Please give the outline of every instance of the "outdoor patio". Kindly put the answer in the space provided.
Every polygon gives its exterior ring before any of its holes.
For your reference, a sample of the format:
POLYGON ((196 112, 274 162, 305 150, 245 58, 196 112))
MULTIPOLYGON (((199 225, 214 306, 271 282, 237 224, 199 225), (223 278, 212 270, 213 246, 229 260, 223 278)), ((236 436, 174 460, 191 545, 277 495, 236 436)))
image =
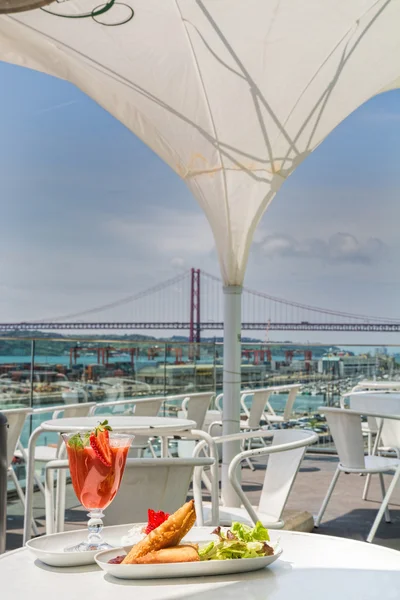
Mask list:
MULTIPOLYGON (((368 501, 362 501, 362 494, 365 478, 357 475, 342 475, 339 481, 326 511, 321 527, 314 530, 315 535, 322 534, 349 538, 365 541, 380 504, 381 496, 377 475, 372 478, 368 501)), ((325 455, 308 454, 303 463, 288 501, 286 514, 289 519, 296 513, 306 511, 315 516, 320 507, 338 461, 337 457, 325 455)), ((398 487, 393 494, 390 506, 392 524, 381 523, 373 543, 400 550, 400 490, 398 487)), ((7 551, 22 546, 22 535, 23 521, 22 506, 18 500, 12 500, 9 505, 7 521, 7 551)), ((247 466, 242 472, 242 480, 246 492, 253 503, 257 503, 264 475, 264 466, 259 462, 255 462, 256 469, 252 472, 247 466)), ((71 485, 68 485, 67 500, 66 529, 86 528, 86 512, 78 504, 71 485)), ((35 515, 40 532, 44 534, 44 501, 41 493, 35 493, 35 515)))

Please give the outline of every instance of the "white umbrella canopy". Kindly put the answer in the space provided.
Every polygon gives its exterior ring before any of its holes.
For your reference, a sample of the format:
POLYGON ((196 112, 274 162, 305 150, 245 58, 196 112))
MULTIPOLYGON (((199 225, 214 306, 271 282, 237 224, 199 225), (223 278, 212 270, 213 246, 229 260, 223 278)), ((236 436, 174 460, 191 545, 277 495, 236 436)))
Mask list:
MULTIPOLYGON (((396 0, 270 0, 110 0, 99 6, 97 0, 59 0, 42 8, 0 18, 0 59, 41 71, 72 82, 123 123, 157 153, 185 181, 205 213, 213 231, 226 292, 224 383, 224 433, 232 433, 239 429, 240 343, 240 293, 253 234, 264 211, 284 181, 294 170, 343 119, 374 95, 400 86, 400 2, 396 0)), ((235 503, 235 497, 227 483, 227 463, 237 447, 229 444, 224 450, 223 484, 226 502, 235 503)))

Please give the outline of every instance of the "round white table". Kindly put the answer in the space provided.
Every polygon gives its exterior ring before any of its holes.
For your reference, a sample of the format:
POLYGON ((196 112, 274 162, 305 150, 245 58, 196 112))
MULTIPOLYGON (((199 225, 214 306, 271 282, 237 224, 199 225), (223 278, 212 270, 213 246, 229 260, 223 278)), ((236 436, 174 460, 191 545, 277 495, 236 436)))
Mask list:
MULTIPOLYGON (((146 434, 153 435, 155 430, 163 435, 172 435, 184 431, 190 431, 196 427, 195 421, 170 417, 144 417, 126 416, 116 417, 111 415, 107 415, 108 422, 114 431, 125 431, 131 433, 146 434)), ((85 431, 95 427, 104 416, 95 416, 89 417, 63 418, 46 421, 41 424, 41 430, 63 433, 77 431, 85 431)))
POLYGON ((65 568, 48 567, 34 558, 26 548, 0 556, 0 586, 2 598, 28 598, 32 600, 68 600, 72 598, 94 598, 98 600, 109 600, 114 597, 120 600, 173 600, 189 598, 193 600, 219 600, 223 597, 235 600, 397 600, 400 596, 400 552, 362 542, 320 535, 282 531, 272 531, 272 540, 279 538, 283 553, 280 559, 268 568, 254 573, 227 576, 162 580, 132 581, 118 580, 106 574, 96 566, 65 568))
MULTIPOLYGON (((203 439, 209 447, 210 455, 214 459, 212 483, 213 487, 212 493, 213 503, 213 522, 218 523, 218 487, 219 483, 218 470, 218 453, 214 440, 207 433, 196 429, 196 422, 191 420, 168 417, 143 417, 127 416, 116 417, 109 415, 108 421, 113 430, 141 435, 158 436, 163 438, 174 435, 194 439, 203 439)), ((35 448, 38 437, 44 432, 48 431, 60 433, 66 433, 76 431, 86 431, 95 427, 101 419, 97 416, 87 417, 62 418, 45 421, 31 434, 28 446, 28 459, 26 467, 26 491, 24 525, 24 543, 30 539, 33 506, 34 466, 35 448)), ((203 524, 200 519, 199 525, 203 524)))

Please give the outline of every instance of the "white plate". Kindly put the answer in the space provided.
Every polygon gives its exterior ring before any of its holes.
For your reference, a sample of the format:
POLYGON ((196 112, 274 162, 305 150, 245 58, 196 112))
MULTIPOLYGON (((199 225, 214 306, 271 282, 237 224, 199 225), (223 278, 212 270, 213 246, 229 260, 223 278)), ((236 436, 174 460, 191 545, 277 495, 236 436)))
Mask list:
MULTIPOLYGON (((87 531, 83 528, 78 530, 43 536, 32 539, 25 544, 35 558, 50 566, 57 567, 71 567, 95 564, 95 556, 98 551, 80 552, 65 552, 64 549, 75 545, 86 539, 87 531)), ((128 532, 133 529, 136 533, 129 535, 129 544, 133 545, 145 536, 139 532, 145 524, 140 524, 134 524, 110 526, 104 528, 102 534, 105 541, 115 547, 126 545, 130 548, 128 544, 127 537, 128 532)), ((205 527, 203 528, 193 528, 183 541, 190 542, 197 542, 209 538, 213 527, 205 527)))
MULTIPOLYGON (((100 567, 109 574, 120 579, 150 579, 173 578, 182 578, 202 576, 213 576, 237 573, 243 573, 262 569, 268 566, 277 560, 282 553, 282 549, 276 547, 274 555, 250 559, 239 559, 192 562, 168 564, 130 564, 126 565, 120 564, 108 564, 109 560, 119 555, 124 554, 131 548, 129 546, 100 552, 96 555, 95 560, 100 567)), ((203 538, 203 542, 207 543, 203 538)))
MULTIPOLYGON (((95 556, 98 551, 78 552, 65 552, 64 549, 75 545, 86 539, 87 531, 83 528, 78 530, 43 536, 29 540, 26 545, 33 556, 49 566, 58 567, 72 567, 86 565, 95 563, 95 556)), ((117 547, 121 545, 122 538, 127 532, 132 525, 105 527, 103 531, 104 540, 113 546, 117 547)))

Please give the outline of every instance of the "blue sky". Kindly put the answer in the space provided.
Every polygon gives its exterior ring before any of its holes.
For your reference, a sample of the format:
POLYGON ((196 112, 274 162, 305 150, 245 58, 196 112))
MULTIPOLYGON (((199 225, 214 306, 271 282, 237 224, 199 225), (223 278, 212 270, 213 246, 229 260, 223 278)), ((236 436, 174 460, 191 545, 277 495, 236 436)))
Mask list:
MULTIPOLYGON (((114 300, 139 291, 175 275, 179 270, 197 266, 218 275, 218 266, 211 232, 205 217, 183 182, 128 130, 70 84, 30 71, 0 63, 1 92, 0 99, 0 173, 1 177, 0 296, 1 320, 27 320, 74 312, 114 300)), ((285 183, 261 221, 251 253, 245 283, 249 287, 295 301, 351 312, 400 317, 400 241, 399 237, 400 197, 400 92, 395 91, 373 99, 342 123, 285 183)), ((371 342, 371 335, 344 338, 342 334, 293 334, 294 339, 371 342)), ((374 336, 373 341, 400 343, 400 335, 374 336)), ((125 318, 126 308, 102 317, 125 318)))

